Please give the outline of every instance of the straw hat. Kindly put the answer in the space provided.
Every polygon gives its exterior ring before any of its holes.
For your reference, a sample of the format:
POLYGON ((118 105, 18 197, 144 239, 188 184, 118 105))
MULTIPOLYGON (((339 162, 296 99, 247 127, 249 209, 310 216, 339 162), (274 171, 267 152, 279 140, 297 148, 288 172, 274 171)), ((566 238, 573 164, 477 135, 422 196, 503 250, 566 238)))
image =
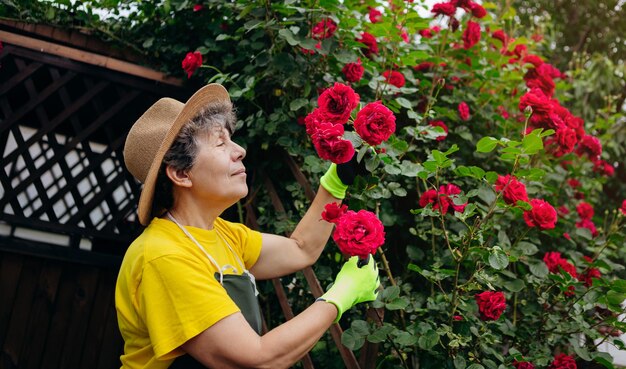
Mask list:
POLYGON ((124 159, 126 167, 135 178, 144 185, 139 199, 138 212, 139 220, 142 225, 147 225, 150 221, 156 179, 165 154, 171 146, 183 125, 195 117, 210 103, 216 101, 222 101, 231 102, 227 90, 219 84, 209 84, 199 90, 185 103, 169 98, 162 98, 155 103, 134 123, 127 136, 124 149, 124 159))

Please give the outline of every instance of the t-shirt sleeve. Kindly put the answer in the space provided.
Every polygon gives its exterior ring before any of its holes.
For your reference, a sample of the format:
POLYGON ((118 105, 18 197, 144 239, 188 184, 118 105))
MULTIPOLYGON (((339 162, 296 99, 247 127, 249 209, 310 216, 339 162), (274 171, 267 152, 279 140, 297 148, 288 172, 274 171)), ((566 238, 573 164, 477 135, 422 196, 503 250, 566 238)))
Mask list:
POLYGON ((262 244, 262 236, 260 232, 251 229, 243 224, 230 222, 223 220, 224 232, 228 235, 229 240, 238 253, 240 254, 245 265, 246 269, 250 269, 257 261, 260 255, 262 244))
POLYGON ((143 311, 152 344, 157 358, 162 359, 168 359, 179 355, 175 350, 188 340, 194 337, 220 320, 240 310, 228 296, 226 291, 200 261, 181 255, 167 255, 154 259, 145 265, 141 284, 140 307, 143 311))

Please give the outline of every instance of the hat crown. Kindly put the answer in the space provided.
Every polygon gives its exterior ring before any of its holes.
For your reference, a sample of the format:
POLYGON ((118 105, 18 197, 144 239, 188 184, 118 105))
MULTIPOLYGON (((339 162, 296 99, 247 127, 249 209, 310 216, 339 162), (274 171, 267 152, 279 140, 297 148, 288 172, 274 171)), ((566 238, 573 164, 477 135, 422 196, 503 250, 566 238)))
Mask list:
POLYGON ((159 149, 177 117, 183 109, 184 104, 176 100, 169 98, 162 98, 149 108, 137 121, 130 130, 125 143, 124 152, 124 156, 125 164, 131 174, 140 182, 144 183, 157 152, 159 149))

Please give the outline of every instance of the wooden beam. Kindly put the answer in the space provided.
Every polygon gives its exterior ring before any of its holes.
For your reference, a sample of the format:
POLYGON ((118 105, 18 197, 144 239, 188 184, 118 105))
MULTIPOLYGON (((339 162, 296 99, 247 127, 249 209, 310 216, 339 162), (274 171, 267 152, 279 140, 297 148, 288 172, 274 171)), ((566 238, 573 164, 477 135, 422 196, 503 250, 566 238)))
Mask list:
POLYGON ((3 43, 10 44, 33 50, 58 56, 120 72, 176 86, 182 86, 182 80, 168 76, 161 72, 148 68, 117 59, 49 42, 4 31, 0 31, 0 39, 3 43))

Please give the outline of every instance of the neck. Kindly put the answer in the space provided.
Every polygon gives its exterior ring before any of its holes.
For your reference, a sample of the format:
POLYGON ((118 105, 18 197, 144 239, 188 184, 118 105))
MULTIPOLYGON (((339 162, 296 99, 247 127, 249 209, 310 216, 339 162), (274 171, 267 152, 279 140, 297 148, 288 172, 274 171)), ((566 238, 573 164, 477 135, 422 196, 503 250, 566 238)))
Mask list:
POLYGON ((200 206, 197 202, 186 203, 184 202, 175 202, 175 204, 169 211, 171 215, 175 218, 177 222, 184 226, 189 226, 209 230, 213 229, 215 220, 222 212, 215 209, 200 206))

